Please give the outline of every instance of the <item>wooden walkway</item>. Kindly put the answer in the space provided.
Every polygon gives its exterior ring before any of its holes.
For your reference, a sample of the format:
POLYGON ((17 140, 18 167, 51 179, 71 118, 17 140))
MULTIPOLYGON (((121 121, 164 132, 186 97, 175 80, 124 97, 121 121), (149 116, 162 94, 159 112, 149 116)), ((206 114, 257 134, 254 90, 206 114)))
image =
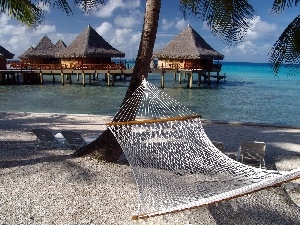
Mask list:
POLYGON ((131 76, 133 71, 132 69, 121 70, 121 69, 108 70, 98 69, 64 69, 60 70, 56 69, 28 69, 24 70, 16 69, 9 69, 5 70, 0 70, 0 84, 11 83, 17 82, 21 75, 24 84, 44 84, 44 76, 52 76, 53 83, 55 83, 55 75, 60 75, 61 79, 61 84, 63 85, 67 82, 71 84, 73 79, 75 75, 78 82, 81 75, 83 87, 87 84, 87 79, 90 86, 93 79, 94 82, 99 75, 100 74, 104 74, 107 81, 107 86, 113 86, 116 77, 123 77, 124 79, 131 76), (6 78, 9 77, 9 79, 6 78), (88 77, 88 79, 85 78, 88 77))
MULTIPOLYGON (((61 84, 69 83, 72 84, 75 75, 77 81, 79 81, 81 75, 83 87, 87 84, 91 85, 93 80, 95 81, 99 74, 104 74, 107 82, 107 86, 113 86, 115 80, 117 76, 124 79, 127 77, 131 77, 134 69, 115 69, 111 70, 103 69, 56 69, 46 68, 48 69, 14 69, 0 70, 0 84, 13 83, 19 83, 20 75, 22 79, 24 84, 44 84, 44 76, 52 76, 53 83, 55 83, 55 75, 60 75, 61 79, 61 84)), ((161 74, 161 88, 164 88, 165 84, 165 76, 168 75, 173 74, 175 81, 178 76, 178 81, 181 85, 182 80, 187 78, 187 87, 192 89, 194 76, 197 75, 197 81, 198 87, 202 82, 202 77, 204 82, 210 83, 212 79, 216 79, 217 83, 221 80, 226 78, 225 74, 220 76, 219 71, 206 71, 201 69, 195 70, 184 70, 168 69, 162 68, 164 69, 155 69, 151 70, 149 74, 153 73, 157 74, 161 74)))
MULTIPOLYGON (((185 80, 187 76, 187 87, 192 89, 193 85, 194 75, 197 74, 197 84, 199 87, 202 82, 202 78, 203 76, 203 81, 208 83, 210 85, 212 79, 216 79, 217 83, 221 80, 226 78, 226 74, 222 75, 220 75, 220 69, 209 71, 208 71, 204 69, 196 69, 184 70, 164 69, 160 70, 159 70, 162 76, 161 81, 161 88, 164 88, 165 80, 165 75, 170 73, 174 75, 174 80, 176 80, 178 75, 178 81, 181 85, 181 83, 184 76, 185 80)), ((152 72, 156 73, 157 69, 152 72)))

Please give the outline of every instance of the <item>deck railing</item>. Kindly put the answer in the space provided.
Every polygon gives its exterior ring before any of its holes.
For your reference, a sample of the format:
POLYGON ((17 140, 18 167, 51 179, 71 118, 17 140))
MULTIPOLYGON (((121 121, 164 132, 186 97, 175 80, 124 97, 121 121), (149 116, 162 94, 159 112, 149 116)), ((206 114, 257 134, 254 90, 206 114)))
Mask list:
POLYGON ((71 65, 63 64, 40 64, 20 63, 11 63, 9 69, 33 70, 62 70, 66 69, 83 70, 125 70, 126 66, 122 63, 116 63, 112 62, 110 63, 90 64, 69 64, 71 65))

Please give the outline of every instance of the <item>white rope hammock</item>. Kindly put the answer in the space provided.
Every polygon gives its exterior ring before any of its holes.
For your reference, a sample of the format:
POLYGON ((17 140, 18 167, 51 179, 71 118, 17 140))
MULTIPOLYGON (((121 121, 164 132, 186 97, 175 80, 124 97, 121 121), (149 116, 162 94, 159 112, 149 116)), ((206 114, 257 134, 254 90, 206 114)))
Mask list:
POLYGON ((121 146, 128 161, 133 170, 139 193, 139 204, 137 213, 131 219, 145 218, 203 206, 229 199, 281 184, 300 177, 300 168, 288 172, 284 171, 264 170, 242 164, 226 156, 214 146, 205 133, 200 121, 200 116, 194 113, 145 80, 122 107, 116 117, 118 121, 107 124, 121 146), (127 113, 132 113, 132 107, 136 102, 141 102, 136 109, 136 121, 126 121, 127 113))

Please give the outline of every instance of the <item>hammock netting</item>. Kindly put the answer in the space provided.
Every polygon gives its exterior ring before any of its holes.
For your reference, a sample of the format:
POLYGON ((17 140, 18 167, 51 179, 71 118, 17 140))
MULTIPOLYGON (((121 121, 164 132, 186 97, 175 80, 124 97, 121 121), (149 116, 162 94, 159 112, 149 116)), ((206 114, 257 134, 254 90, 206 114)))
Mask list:
POLYGON ((112 131, 123 151, 133 171, 139 194, 139 203, 137 213, 133 215, 133 219, 145 218, 198 207, 230 199, 270 187, 279 185, 285 182, 298 178, 300 174, 300 168, 290 171, 265 170, 245 165, 230 158, 215 147, 207 136, 201 124, 199 116, 144 79, 141 85, 120 109, 113 122, 108 124, 108 128, 112 131), (129 113, 136 113, 135 121, 126 121, 129 113))

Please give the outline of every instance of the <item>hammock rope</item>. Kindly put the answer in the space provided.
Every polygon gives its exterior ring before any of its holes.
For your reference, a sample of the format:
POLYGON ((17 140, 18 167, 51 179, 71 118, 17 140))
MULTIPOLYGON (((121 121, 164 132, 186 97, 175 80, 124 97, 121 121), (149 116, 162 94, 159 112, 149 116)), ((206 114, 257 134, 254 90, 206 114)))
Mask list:
POLYGON ((139 197, 138 211, 132 216, 134 220, 186 210, 215 203, 234 198, 270 187, 277 186, 283 183, 300 177, 300 168, 290 171, 265 170, 245 165, 228 157, 216 148, 208 138, 201 124, 200 116, 178 102, 148 82, 144 79, 142 85, 135 91, 130 99, 121 107, 118 120, 107 124, 119 143, 133 171, 138 189, 139 197), (127 117, 126 112, 132 113, 131 104, 141 101, 136 110, 136 121, 124 121, 127 117))

